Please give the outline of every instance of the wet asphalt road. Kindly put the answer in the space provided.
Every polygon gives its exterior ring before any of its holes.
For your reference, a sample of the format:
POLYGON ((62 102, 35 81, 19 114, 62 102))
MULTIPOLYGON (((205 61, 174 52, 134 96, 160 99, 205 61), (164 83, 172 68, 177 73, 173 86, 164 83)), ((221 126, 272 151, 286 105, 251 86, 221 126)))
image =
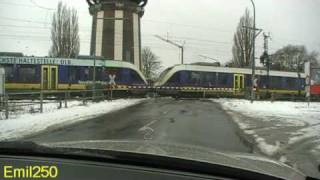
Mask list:
POLYGON ((169 99, 151 99, 137 105, 93 119, 56 130, 50 132, 46 132, 27 139, 32 141, 45 142, 73 141, 84 140, 139 140, 148 139, 152 141, 157 141, 173 143, 183 143, 208 147, 216 149, 220 151, 245 152, 251 152, 250 148, 244 145, 237 133, 237 129, 229 116, 217 104, 207 100, 177 100, 169 99))

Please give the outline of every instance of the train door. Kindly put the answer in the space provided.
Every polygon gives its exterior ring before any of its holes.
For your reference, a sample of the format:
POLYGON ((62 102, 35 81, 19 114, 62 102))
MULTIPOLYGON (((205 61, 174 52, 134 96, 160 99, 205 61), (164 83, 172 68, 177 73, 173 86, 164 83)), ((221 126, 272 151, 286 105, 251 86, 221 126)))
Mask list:
POLYGON ((57 89, 58 81, 58 70, 57 66, 50 66, 50 88, 51 90, 55 90, 57 89))
POLYGON ((244 81, 245 83, 244 79, 244 75, 242 74, 234 74, 234 90, 237 91, 242 91, 244 88, 244 81))
POLYGON ((55 90, 57 89, 58 79, 58 70, 57 66, 52 66, 44 65, 46 66, 42 66, 41 71, 41 89, 46 90, 55 90))
POLYGON ((41 89, 46 90, 50 89, 49 88, 49 66, 42 66, 41 71, 41 89))

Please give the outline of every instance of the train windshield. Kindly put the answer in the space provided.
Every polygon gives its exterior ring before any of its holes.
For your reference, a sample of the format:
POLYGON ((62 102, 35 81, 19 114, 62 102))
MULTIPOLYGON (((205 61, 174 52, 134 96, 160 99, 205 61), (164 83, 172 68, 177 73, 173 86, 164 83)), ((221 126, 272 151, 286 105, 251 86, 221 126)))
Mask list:
POLYGON ((320 84, 320 68, 315 68, 313 69, 312 70, 311 78, 312 76, 311 80, 312 82, 310 83, 316 85, 320 84))
MULTIPOLYGON (((62 149, 68 147, 99 150, 120 150, 130 153, 153 154, 170 158, 175 157, 214 163, 256 171, 286 179, 292 172, 320 179, 320 0, 153 0, 0 0, 0 157, 1 151, 1 142, 18 142, 19 147, 23 146, 52 148, 56 146, 62 149)), ((2 167, 0 158, 0 180, 2 167)))
POLYGON ((173 68, 171 67, 166 69, 159 75, 159 76, 158 80, 160 80, 164 78, 167 74, 169 72, 171 72, 169 71, 173 68))

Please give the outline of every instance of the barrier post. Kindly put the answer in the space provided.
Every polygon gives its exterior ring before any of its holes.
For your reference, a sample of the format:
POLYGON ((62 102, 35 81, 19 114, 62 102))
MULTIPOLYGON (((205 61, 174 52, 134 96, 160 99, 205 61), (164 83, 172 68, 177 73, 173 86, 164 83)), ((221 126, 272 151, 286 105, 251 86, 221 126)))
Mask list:
POLYGON ((103 97, 103 101, 107 100, 108 98, 107 93, 105 89, 102 90, 103 97))
POLYGON ((5 95, 4 99, 5 97, 5 118, 8 119, 9 117, 9 104, 8 99, 9 99, 7 95, 5 95))
POLYGON ((61 109, 62 107, 62 97, 59 97, 59 105, 58 109, 61 109))
POLYGON ((59 104, 58 109, 61 109, 62 107, 62 98, 60 94, 58 94, 59 96, 58 95, 59 100, 58 98, 59 104))
POLYGON ((68 92, 65 92, 65 96, 64 100, 65 108, 68 108, 67 102, 68 96, 68 92))
POLYGON ((43 113, 43 93, 41 89, 40 94, 40 113, 43 113))
POLYGON ((112 101, 113 97, 113 86, 111 86, 110 93, 110 101, 112 101))
POLYGON ((86 105, 86 92, 82 92, 82 95, 83 105, 86 105))

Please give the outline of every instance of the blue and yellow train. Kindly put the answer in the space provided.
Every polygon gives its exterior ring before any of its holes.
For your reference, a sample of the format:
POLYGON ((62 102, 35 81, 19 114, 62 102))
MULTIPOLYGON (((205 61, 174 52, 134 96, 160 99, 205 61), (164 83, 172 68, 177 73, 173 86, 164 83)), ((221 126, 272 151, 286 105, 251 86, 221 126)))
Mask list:
MULTIPOLYGON (((159 80, 155 85, 157 90, 160 94, 175 95, 183 93, 206 93, 207 95, 214 94, 232 95, 243 96, 251 90, 252 79, 251 76, 251 69, 241 68, 219 67, 203 65, 191 65, 176 65, 165 70, 160 76, 159 80)), ((274 71, 270 71, 269 76, 267 74, 267 70, 256 70, 255 84, 256 82, 256 91, 260 94, 269 93, 287 95, 303 95, 305 91, 305 83, 306 77, 305 73, 290 72, 274 71)))
MULTIPOLYGON (((127 62, 120 61, 96 59, 95 78, 95 82, 101 86, 98 87, 107 89, 112 86, 112 90, 145 94, 154 90, 158 93, 164 95, 175 95, 188 94, 195 95, 199 94, 228 96, 230 95, 243 96, 251 90, 251 69, 239 68, 220 67, 201 65, 178 65, 167 69, 161 74, 159 79, 153 87, 148 86, 147 82, 142 73, 132 64, 127 62)), ((51 90, 84 90, 91 89, 93 82, 94 62, 91 58, 81 59, 49 58, 45 57, 23 57, 0 56, 0 66, 4 67, 6 75, 6 81, 5 86, 7 91, 28 91, 51 90)), ((305 95, 305 89, 306 73, 271 71, 268 77, 266 70, 256 70, 256 89, 259 94, 270 93, 289 95, 305 95)))
MULTIPOLYGON (((18 91, 41 90, 85 90, 92 86, 93 81, 94 63, 93 59, 73 59, 38 57, 20 57, 0 56, 0 65, 5 68, 6 78, 5 86, 7 91, 18 91)), ((113 90, 123 90, 127 91, 134 87, 146 87, 147 83, 143 75, 135 66, 130 63, 121 61, 105 60, 98 59, 100 60, 96 60, 95 77, 95 82, 103 87, 107 87, 112 80, 113 90)))

